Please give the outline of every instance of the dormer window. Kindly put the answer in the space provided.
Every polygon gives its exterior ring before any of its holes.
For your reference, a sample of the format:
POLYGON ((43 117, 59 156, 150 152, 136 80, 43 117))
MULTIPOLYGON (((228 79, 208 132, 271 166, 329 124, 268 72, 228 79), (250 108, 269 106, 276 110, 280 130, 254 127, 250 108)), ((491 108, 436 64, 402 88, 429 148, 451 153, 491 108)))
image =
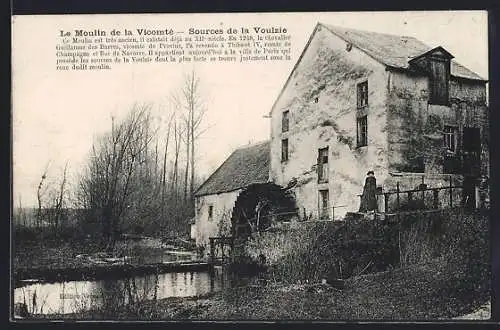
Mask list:
POLYGON ((429 79, 429 104, 444 105, 449 105, 449 88, 450 64, 449 60, 445 60, 438 58, 430 58, 429 63, 430 72, 429 79))
POLYGON ((449 91, 450 69, 450 62, 453 56, 442 47, 437 47, 427 52, 416 57, 409 61, 410 65, 414 68, 427 74, 429 78, 429 104, 440 105, 449 105, 449 91))

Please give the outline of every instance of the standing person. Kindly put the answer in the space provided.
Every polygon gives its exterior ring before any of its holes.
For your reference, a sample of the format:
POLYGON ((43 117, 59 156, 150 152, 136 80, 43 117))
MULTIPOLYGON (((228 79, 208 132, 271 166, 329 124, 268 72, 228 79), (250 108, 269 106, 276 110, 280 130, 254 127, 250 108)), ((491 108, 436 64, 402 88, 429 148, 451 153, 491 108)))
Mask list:
POLYGON ((481 178, 479 185, 479 202, 480 208, 486 208, 489 206, 488 193, 488 188, 489 181, 488 183, 488 178, 486 175, 482 175, 481 178))
POLYGON ((376 179, 373 172, 371 170, 367 172, 367 176, 365 180, 365 183, 362 196, 361 197, 361 203, 360 207, 359 212, 365 212, 377 210, 376 189, 376 179))

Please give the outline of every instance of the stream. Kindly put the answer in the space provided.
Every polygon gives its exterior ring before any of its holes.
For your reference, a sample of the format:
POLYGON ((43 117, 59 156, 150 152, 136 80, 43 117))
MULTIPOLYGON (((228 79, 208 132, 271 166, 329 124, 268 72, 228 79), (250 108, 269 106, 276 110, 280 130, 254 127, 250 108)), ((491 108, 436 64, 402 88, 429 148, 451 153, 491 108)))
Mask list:
POLYGON ((155 299, 161 299, 171 297, 190 297, 203 295, 212 292, 218 291, 224 286, 224 277, 222 271, 216 269, 212 277, 209 272, 176 272, 134 277, 125 279, 86 281, 70 281, 51 283, 32 283, 14 289, 14 303, 25 303, 30 314, 71 314, 95 308, 109 308, 106 306, 121 306, 128 303, 131 298, 137 301, 155 299))

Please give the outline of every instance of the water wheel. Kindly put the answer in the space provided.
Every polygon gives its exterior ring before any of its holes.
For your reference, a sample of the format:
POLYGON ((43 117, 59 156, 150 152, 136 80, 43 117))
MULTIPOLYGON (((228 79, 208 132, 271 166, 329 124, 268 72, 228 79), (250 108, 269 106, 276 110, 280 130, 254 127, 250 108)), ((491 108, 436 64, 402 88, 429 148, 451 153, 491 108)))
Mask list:
POLYGON ((262 184, 254 184, 249 186, 242 191, 237 198, 233 209, 231 221, 233 238, 242 239, 246 239, 255 232, 261 232, 266 230, 271 227, 272 223, 287 220, 296 214, 296 204, 293 194, 280 186, 273 183, 264 183, 262 184))

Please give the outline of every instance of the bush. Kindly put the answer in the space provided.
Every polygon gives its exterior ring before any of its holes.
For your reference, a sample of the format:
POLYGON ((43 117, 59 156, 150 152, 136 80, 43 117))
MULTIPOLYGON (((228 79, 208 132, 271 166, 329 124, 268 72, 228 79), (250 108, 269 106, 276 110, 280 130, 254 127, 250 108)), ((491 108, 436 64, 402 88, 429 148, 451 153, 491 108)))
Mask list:
POLYGON ((349 278, 357 275, 383 271, 397 267, 406 267, 411 265, 435 262, 437 258, 443 258, 455 267, 468 267, 469 271, 486 272, 489 260, 484 254, 488 249, 488 217, 477 213, 470 214, 458 209, 448 209, 437 212, 418 211, 401 215, 399 222, 385 222, 364 220, 343 222, 339 224, 332 222, 300 223, 297 229, 284 228, 277 232, 260 233, 251 238, 245 245, 245 249, 240 249, 236 257, 238 264, 246 264, 258 263, 258 256, 262 254, 266 257, 269 278, 282 282, 318 282, 324 279, 349 278))
POLYGON ((15 226, 13 233, 13 239, 15 244, 21 244, 43 242, 47 243, 52 242, 58 242, 63 241, 68 242, 85 239, 87 236, 80 226, 63 225, 56 228, 54 227, 35 227, 15 226))
POLYGON ((351 224, 344 223, 340 226, 333 223, 318 223, 311 229, 303 233, 303 239, 295 243, 293 248, 289 249, 288 253, 273 266, 271 276, 280 281, 295 282, 318 282, 325 279, 347 278, 362 273, 384 270, 395 265, 397 261, 397 257, 384 227, 379 227, 374 222, 363 221, 351 224))
POLYGON ((484 257, 484 249, 488 250, 489 242, 488 236, 489 232, 488 226, 489 218, 486 214, 478 212, 468 212, 458 209, 444 209, 437 212, 415 212, 404 216, 399 223, 393 227, 392 234, 393 238, 397 235, 398 248, 400 253, 400 266, 405 266, 430 261, 439 256, 445 256, 448 258, 456 258, 457 254, 462 256, 466 256, 480 260, 484 257))
POLYGON ((33 242, 38 240, 39 239, 39 235, 37 235, 37 233, 34 228, 27 227, 23 226, 16 226, 14 229, 14 241, 15 243, 28 242, 33 242))

